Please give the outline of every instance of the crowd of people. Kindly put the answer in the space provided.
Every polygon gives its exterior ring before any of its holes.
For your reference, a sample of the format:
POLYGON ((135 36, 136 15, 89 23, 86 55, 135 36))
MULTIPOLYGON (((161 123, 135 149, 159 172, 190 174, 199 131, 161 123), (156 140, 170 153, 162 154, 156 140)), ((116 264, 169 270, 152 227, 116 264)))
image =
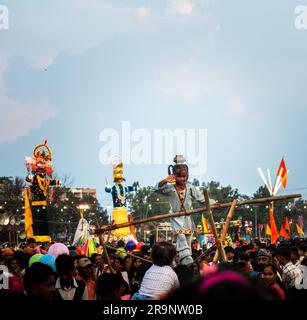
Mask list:
POLYGON ((49 244, 38 244, 35 240, 30 238, 26 244, 17 249, 6 247, 1 250, 0 261, 3 280, 6 275, 9 283, 6 289, 3 284, 0 293, 2 298, 15 298, 28 299, 36 301, 45 300, 61 301, 66 300, 171 300, 176 299, 187 300, 211 300, 254 299, 275 300, 298 299, 306 297, 307 281, 307 239, 292 239, 275 245, 256 239, 248 243, 241 242, 231 247, 224 247, 228 262, 215 261, 216 247, 197 249, 192 250, 194 262, 188 265, 179 264, 179 255, 172 243, 164 241, 155 243, 152 247, 145 244, 136 248, 130 247, 122 240, 109 244, 101 254, 95 253, 88 257, 79 253, 76 248, 68 246, 67 254, 60 254, 51 259, 37 259, 47 256, 49 244))

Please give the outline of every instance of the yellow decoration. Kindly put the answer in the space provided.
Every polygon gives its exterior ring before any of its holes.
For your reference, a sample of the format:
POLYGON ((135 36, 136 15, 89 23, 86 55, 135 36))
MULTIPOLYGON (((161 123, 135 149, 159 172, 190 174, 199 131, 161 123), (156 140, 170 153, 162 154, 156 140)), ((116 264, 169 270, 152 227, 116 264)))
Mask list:
MULTIPOLYGON (((114 208, 112 213, 113 219, 115 224, 120 224, 129 222, 128 219, 127 212, 125 207, 118 207, 114 208)), ((112 232, 113 236, 115 236, 118 238, 123 238, 131 234, 130 228, 129 227, 125 227, 123 228, 117 229, 112 232)))

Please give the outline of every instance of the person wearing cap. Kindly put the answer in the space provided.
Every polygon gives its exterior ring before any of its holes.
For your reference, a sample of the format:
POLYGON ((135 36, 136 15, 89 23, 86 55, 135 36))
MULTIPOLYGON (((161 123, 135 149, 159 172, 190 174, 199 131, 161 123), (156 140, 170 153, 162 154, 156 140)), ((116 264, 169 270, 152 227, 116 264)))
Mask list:
POLYGON ((86 286, 88 295, 88 300, 96 300, 96 285, 94 271, 94 267, 91 261, 86 257, 79 259, 77 268, 78 272, 77 276, 76 277, 77 280, 83 281, 86 286))
POLYGON ((265 265, 272 263, 272 256, 271 252, 265 249, 261 249, 258 251, 257 258, 257 271, 258 271, 262 272, 265 265))
POLYGON ((12 251, 10 248, 6 248, 2 250, 2 259, 3 265, 7 266, 8 261, 12 259, 14 255, 13 249, 12 251))

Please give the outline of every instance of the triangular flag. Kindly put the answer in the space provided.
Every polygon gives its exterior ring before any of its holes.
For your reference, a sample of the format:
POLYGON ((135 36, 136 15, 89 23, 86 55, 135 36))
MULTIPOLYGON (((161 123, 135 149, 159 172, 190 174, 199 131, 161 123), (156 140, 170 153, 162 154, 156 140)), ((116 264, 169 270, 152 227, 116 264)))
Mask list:
POLYGON ((26 237, 29 238, 33 237, 33 227, 32 229, 33 222, 31 208, 29 198, 28 190, 29 189, 25 188, 24 193, 24 207, 25 223, 25 227, 26 237))
POLYGON ((209 233, 209 229, 205 216, 204 218, 204 214, 202 214, 202 218, 203 232, 205 233, 209 233))
POLYGON ((304 236, 304 232, 301 227, 297 224, 296 223, 297 233, 304 236))
POLYGON ((288 239, 291 237, 289 235, 284 228, 282 224, 280 231, 280 236, 284 238, 288 239))
POLYGON ((270 235, 271 237, 271 230, 268 224, 266 224, 266 230, 265 231, 266 235, 270 235))
POLYGON ((291 230, 290 225, 288 219, 288 217, 286 217, 285 220, 284 229, 290 233, 288 234, 291 234, 291 230))
POLYGON ((283 158, 278 169, 277 176, 277 177, 280 176, 282 183, 283 187, 286 188, 287 184, 287 170, 286 165, 284 159, 285 158, 283 158))
POLYGON ((278 230, 276 225, 274 216, 272 207, 271 209, 270 207, 269 219, 269 223, 271 231, 271 243, 274 244, 276 243, 279 236, 278 230))

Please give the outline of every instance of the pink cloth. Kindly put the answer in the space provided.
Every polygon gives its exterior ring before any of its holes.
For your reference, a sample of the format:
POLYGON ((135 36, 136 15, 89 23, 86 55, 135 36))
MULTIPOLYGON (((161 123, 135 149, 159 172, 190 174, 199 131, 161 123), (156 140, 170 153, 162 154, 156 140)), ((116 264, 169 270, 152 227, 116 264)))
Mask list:
POLYGON ((9 290, 13 292, 24 292, 23 280, 22 276, 13 276, 13 275, 9 277, 9 290))

